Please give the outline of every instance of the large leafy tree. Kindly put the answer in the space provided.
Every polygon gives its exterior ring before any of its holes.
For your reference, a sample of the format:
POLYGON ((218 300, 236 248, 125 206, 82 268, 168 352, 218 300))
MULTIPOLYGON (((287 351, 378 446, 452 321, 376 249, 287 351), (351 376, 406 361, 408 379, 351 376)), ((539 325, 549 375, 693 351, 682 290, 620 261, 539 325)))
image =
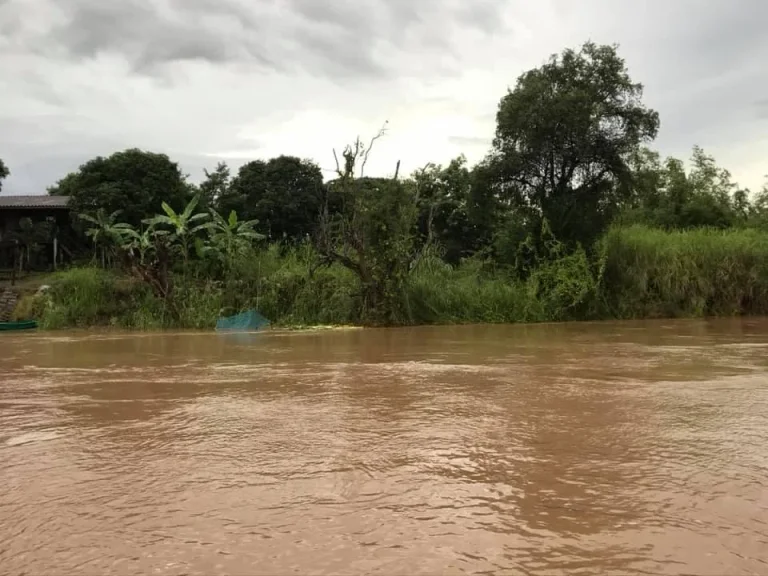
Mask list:
POLYGON ((498 108, 496 135, 488 165, 493 194, 509 205, 534 232, 540 231, 543 220, 547 219, 555 237, 571 245, 577 242, 589 245, 604 229, 619 207, 621 194, 626 192, 630 174, 627 159, 641 144, 655 138, 659 125, 658 114, 641 104, 642 85, 632 81, 614 46, 603 46, 587 43, 578 51, 566 50, 540 67, 524 73, 518 80, 515 88, 502 98, 498 108))
POLYGON ((218 204, 218 211, 225 214, 235 210, 239 216, 246 220, 258 220, 261 228, 272 240, 298 240, 305 237, 315 229, 324 191, 322 172, 315 163, 292 156, 280 156, 267 161, 258 160, 247 163, 240 168, 237 175, 232 181, 227 192, 220 197, 218 204))
POLYGON ((2 189, 3 180, 10 175, 10 171, 9 170, 1 158, 0 161, 0 192, 2 189))
POLYGON ((106 157, 97 157, 82 165, 77 172, 70 173, 49 189, 49 194, 70 196, 70 208, 76 214, 87 213, 92 215, 100 209, 108 214, 120 209, 123 221, 138 228, 142 220, 155 215, 161 208, 163 201, 177 210, 182 210, 190 197, 191 189, 177 163, 171 161, 168 156, 136 149, 129 149, 106 157))

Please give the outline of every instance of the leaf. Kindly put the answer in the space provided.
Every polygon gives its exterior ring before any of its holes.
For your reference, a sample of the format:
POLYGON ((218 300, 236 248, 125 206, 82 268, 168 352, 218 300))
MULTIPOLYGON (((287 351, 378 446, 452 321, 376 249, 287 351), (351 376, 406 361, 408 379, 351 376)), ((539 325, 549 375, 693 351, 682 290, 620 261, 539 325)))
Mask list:
POLYGON ((162 208, 166 213, 168 218, 171 219, 175 219, 177 216, 176 212, 165 202, 162 202, 161 206, 162 208))
POLYGON ((199 202, 200 196, 201 195, 197 194, 193 198, 187 205, 184 210, 182 214, 183 219, 188 220, 190 216, 199 202))
POLYGON ((80 214, 77 216, 81 219, 86 221, 97 225, 101 224, 100 221, 93 217, 87 214, 80 214))
POLYGON ((205 213, 199 213, 192 216, 188 219, 188 222, 193 222, 198 220, 205 219, 209 218, 209 214, 205 213))
POLYGON ((153 226, 160 224, 175 225, 174 220, 170 217, 162 215, 157 215, 155 217, 141 221, 147 224, 153 226))
POLYGON ((237 214, 235 210, 232 210, 229 215, 228 223, 230 228, 235 228, 237 224, 238 219, 237 214))
POLYGON ((212 223, 208 222, 209 223, 204 223, 191 228, 189 232, 191 233, 189 234, 194 234, 202 230, 210 229, 214 226, 212 223))

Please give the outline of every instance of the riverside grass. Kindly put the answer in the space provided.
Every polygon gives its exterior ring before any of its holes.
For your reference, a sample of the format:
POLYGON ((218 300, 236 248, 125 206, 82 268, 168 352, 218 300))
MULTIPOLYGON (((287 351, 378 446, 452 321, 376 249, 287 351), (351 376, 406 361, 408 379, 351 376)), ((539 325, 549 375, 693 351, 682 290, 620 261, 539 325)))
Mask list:
MULTIPOLYGON (((698 230, 671 232, 639 226, 610 229, 589 255, 583 249, 545 264, 522 281, 480 259, 469 259, 453 268, 433 253, 427 254, 411 272, 402 296, 408 324, 499 323, 608 319, 663 318, 768 314, 768 233, 754 229, 698 230)), ((117 273, 94 268, 75 268, 54 274, 47 294, 21 298, 15 319, 37 319, 43 329, 102 326, 142 330, 169 328, 212 329, 220 315, 255 307, 277 327, 360 325, 360 292, 355 275, 338 265, 312 269, 312 254, 304 249, 286 250, 274 245, 237 264, 228 280, 219 283, 206 278, 204 273, 175 279, 179 316, 173 320, 160 300, 154 297, 145 285, 117 273)))
POLYGON ((600 249, 602 254, 601 293, 604 316, 618 318, 689 317, 747 315, 763 315, 768 313, 768 233, 754 229, 732 229, 724 230, 698 229, 689 231, 667 232, 640 226, 611 229, 602 240, 600 249))

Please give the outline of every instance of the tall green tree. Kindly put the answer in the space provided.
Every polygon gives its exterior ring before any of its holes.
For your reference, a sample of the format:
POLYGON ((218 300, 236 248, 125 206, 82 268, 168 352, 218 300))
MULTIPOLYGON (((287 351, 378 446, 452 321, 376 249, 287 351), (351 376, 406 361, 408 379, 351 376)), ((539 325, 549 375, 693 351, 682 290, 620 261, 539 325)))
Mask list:
POLYGON ((299 240, 311 234, 315 229, 320 208, 324 194, 324 186, 321 169, 313 162, 290 156, 280 156, 267 161, 258 160, 247 163, 240 168, 236 177, 232 181, 228 191, 219 198, 218 211, 225 214, 235 210, 240 217, 246 220, 258 220, 261 228, 272 240, 299 240))
POLYGON ((645 149, 641 150, 630 159, 632 175, 632 195, 620 219, 622 223, 640 223, 667 229, 685 229, 701 227, 727 228, 747 221, 751 213, 748 190, 741 189, 732 181, 730 173, 717 165, 714 159, 697 146, 693 150, 688 173, 682 160, 671 157, 662 162, 658 153, 645 149))
POLYGON ((467 164, 466 159, 463 155, 453 159, 446 167, 431 163, 413 173, 410 182, 414 187, 419 211, 418 222, 418 229, 421 241, 425 246, 435 241, 444 251, 444 257, 449 263, 458 264, 461 258, 468 255, 477 248, 479 238, 477 229, 470 220, 469 209, 472 176, 467 164))
POLYGON ((630 176, 628 158, 641 144, 655 138, 659 125, 659 115, 642 104, 642 85, 632 81, 615 47, 586 43, 579 51, 565 50, 561 55, 553 55, 547 63, 522 75, 513 89, 501 99, 498 110, 496 134, 489 164, 490 186, 491 192, 531 225, 536 236, 544 218, 548 221, 554 236, 568 244, 590 244, 605 228, 616 212, 630 176))
POLYGON ((79 170, 66 176, 49 189, 49 194, 70 196, 70 208, 74 214, 94 214, 100 209, 108 214, 121 209, 124 221, 138 228, 143 219, 156 215, 164 201, 176 210, 182 210, 191 196, 192 188, 177 164, 164 155, 135 149, 129 149, 106 157, 97 157, 80 166, 79 170))
POLYGON ((10 175, 10 171, 5 164, 1 158, 0 161, 0 191, 2 190, 3 180, 9 176, 10 175))

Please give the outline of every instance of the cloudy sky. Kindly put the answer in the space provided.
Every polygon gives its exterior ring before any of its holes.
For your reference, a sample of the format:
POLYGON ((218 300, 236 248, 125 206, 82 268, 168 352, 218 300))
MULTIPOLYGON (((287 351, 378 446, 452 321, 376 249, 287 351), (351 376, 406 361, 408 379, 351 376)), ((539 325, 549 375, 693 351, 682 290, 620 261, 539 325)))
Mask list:
POLYGON ((645 84, 645 101, 661 113, 662 126, 656 145, 662 152, 687 158, 694 143, 704 147, 743 184, 758 189, 768 168, 768 2, 764 0, 429 0, 0 0, 0 154, 13 173, 3 186, 3 193, 38 193, 89 158, 129 147, 166 152, 196 180, 222 158, 234 165, 283 153, 313 158, 325 169, 333 168, 332 150, 360 136, 369 137, 387 120, 390 130, 371 156, 367 173, 391 173, 398 158, 407 172, 429 161, 446 162, 463 151, 472 162, 484 156, 493 135, 496 103, 521 72, 542 63, 548 55, 591 39, 600 43, 617 43, 634 79, 645 84))

